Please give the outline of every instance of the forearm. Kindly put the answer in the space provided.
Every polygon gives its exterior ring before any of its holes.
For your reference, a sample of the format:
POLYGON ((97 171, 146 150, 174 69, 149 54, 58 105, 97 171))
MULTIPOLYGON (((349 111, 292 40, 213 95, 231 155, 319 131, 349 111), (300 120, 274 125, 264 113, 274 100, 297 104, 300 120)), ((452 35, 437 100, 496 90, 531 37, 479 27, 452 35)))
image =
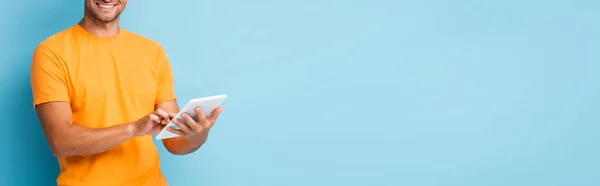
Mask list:
POLYGON ((58 157, 67 156, 87 155, 100 153, 108 150, 126 141, 134 136, 134 128, 132 124, 122 124, 104 128, 89 128, 77 125, 69 125, 64 127, 61 132, 55 133, 61 136, 52 137, 51 144, 53 153, 58 157))
POLYGON ((177 137, 173 138, 163 139, 163 143, 165 147, 170 153, 179 155, 183 155, 195 152, 198 149, 202 146, 203 142, 201 143, 196 144, 192 143, 183 137, 177 137))

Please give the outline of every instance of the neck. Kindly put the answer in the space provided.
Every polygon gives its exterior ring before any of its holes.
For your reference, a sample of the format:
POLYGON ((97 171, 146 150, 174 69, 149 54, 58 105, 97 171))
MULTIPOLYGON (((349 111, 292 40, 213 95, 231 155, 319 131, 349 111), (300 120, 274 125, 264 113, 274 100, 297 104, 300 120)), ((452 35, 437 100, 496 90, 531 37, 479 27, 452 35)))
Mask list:
POLYGON ((115 36, 119 33, 120 29, 119 24, 119 18, 113 21, 109 22, 105 22, 99 21, 93 18, 88 16, 84 16, 80 22, 78 24, 83 28, 92 34, 102 37, 110 37, 115 36))

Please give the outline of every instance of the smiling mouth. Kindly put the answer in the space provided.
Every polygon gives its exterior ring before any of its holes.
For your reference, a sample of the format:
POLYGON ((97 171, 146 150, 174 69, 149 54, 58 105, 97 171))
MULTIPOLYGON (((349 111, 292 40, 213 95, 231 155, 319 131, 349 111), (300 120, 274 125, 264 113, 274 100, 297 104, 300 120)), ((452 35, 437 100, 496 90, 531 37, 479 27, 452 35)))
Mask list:
POLYGON ((116 6, 116 4, 103 4, 97 3, 98 6, 103 9, 110 9, 116 6))

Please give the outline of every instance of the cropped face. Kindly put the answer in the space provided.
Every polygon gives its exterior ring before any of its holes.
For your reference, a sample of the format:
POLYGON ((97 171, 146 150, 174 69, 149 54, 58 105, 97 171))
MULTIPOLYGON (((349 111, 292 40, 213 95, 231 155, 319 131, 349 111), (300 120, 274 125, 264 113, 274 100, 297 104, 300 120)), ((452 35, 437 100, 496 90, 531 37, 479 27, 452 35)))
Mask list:
POLYGON ((129 0, 85 0, 85 10, 87 14, 96 20, 102 22, 111 22, 117 19, 121 13, 124 9, 128 1, 129 0))

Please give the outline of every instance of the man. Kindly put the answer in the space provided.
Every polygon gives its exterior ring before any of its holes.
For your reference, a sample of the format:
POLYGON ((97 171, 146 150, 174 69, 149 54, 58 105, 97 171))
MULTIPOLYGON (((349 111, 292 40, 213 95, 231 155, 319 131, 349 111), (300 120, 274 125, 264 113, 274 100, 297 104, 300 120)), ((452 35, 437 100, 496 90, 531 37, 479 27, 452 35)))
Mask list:
MULTIPOLYGON (((160 45, 151 40, 135 34, 119 27, 119 18, 128 0, 85 0, 85 13, 81 21, 71 27, 49 37, 34 49, 31 70, 31 83, 34 106, 46 137, 53 153, 58 159, 60 167, 60 174, 57 179, 57 185, 99 185, 103 186, 122 185, 168 185, 160 169, 159 158, 152 135, 158 133, 179 109, 174 91, 173 76, 170 65, 164 50, 160 45)), ((170 128, 166 129, 181 136, 162 140, 164 145, 171 153, 181 155, 194 152, 206 141, 208 132, 223 109, 219 107, 213 111, 209 117, 203 117, 202 109, 196 108, 198 119, 184 115, 185 121, 173 120, 180 129, 170 128)))

